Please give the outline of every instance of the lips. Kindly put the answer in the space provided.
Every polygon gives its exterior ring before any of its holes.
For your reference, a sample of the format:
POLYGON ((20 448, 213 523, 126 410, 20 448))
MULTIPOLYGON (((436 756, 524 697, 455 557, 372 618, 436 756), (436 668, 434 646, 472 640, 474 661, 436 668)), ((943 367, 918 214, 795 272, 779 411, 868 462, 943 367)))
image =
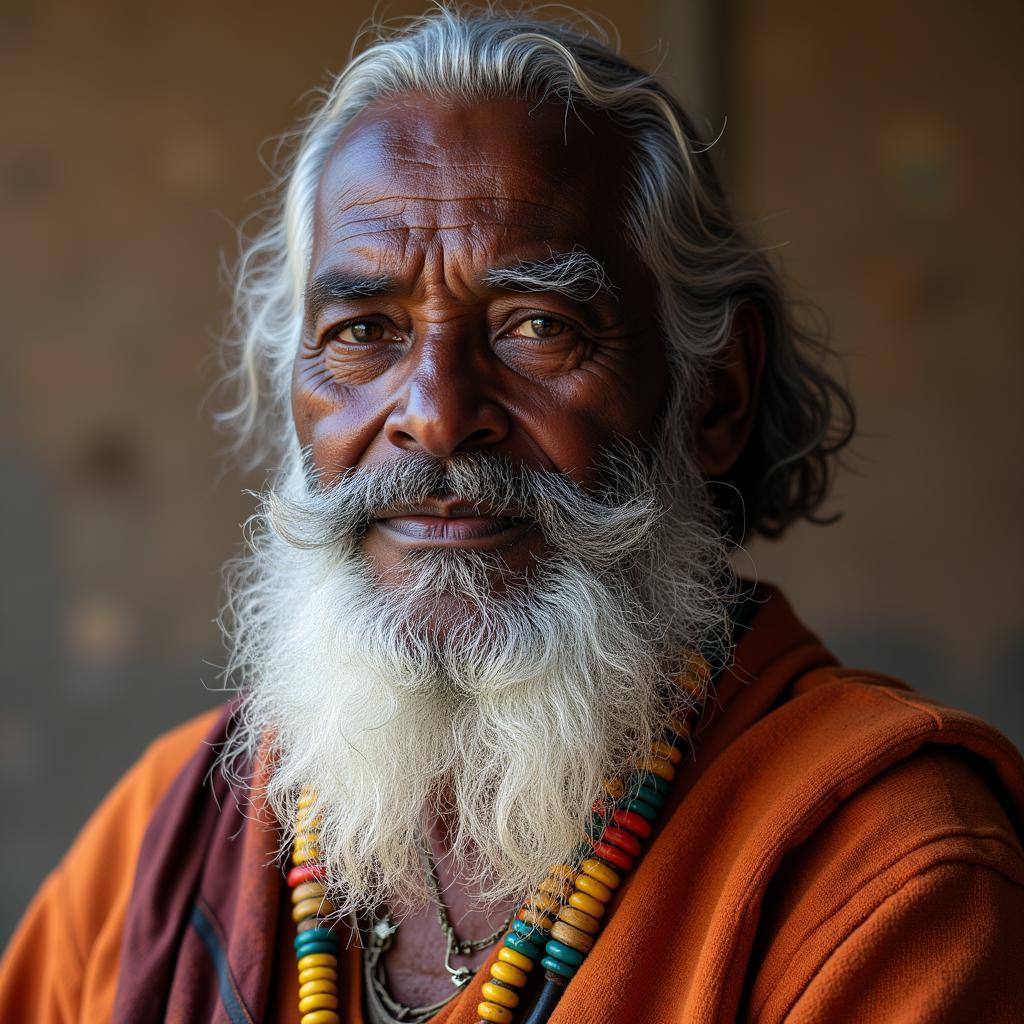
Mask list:
POLYGON ((495 547, 511 542, 530 528, 530 523, 506 509, 498 510, 484 502, 474 502, 456 497, 445 499, 430 500, 413 506, 391 509, 381 513, 375 522, 404 543, 416 547, 439 547, 443 546, 477 548, 495 547))

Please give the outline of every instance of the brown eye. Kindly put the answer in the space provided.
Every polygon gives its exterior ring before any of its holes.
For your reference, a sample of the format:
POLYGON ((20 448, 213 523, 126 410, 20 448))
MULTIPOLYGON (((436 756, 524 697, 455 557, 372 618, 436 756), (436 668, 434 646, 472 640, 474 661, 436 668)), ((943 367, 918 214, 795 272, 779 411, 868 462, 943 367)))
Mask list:
POLYGON ((530 338, 545 339, 557 336, 565 330, 565 323, 557 318, 544 316, 537 316, 521 322, 516 329, 517 334, 530 338))
POLYGON ((368 343, 381 340, 384 336, 384 330, 381 325, 371 321, 358 321, 350 324, 335 334, 333 340, 354 344, 368 343))

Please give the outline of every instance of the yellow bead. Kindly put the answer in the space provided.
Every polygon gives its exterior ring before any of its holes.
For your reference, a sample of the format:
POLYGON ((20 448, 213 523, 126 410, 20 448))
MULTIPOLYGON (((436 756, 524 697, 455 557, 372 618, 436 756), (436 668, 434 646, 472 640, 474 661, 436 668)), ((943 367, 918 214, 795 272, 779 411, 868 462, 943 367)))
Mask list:
POLYGON ((590 915, 571 907, 563 906, 559 913, 558 919, 588 934, 595 935, 601 929, 598 921, 590 915))
POLYGON ((519 1002, 519 995, 513 991, 491 982, 485 982, 480 990, 485 1000, 511 1008, 515 1007, 519 1002))
POLYGON ((299 972, 316 967, 329 967, 335 970, 337 969, 337 959, 334 954, 326 953, 319 953, 315 954, 308 954, 298 959, 297 965, 299 972))
POLYGON ((335 995, 324 993, 319 993, 299 1000, 298 1008, 300 1013, 305 1014, 315 1010, 335 1010, 338 1006, 338 1000, 335 995))
POLYGON ((323 966, 307 968, 301 971, 298 976, 298 981, 300 986, 308 982, 316 980, 328 980, 334 982, 337 980, 337 971, 331 967, 323 966))
POLYGON ((528 907, 524 907, 516 913, 516 917, 520 920, 537 928, 549 931, 554 917, 528 907))
POLYGON ((581 873, 576 880, 576 888, 597 900, 606 903, 611 899, 612 893, 610 889, 595 878, 585 873, 581 873))
POLYGON ((320 897, 303 900, 293 907, 292 914, 294 922, 299 922, 306 918, 314 916, 326 916, 332 912, 334 908, 330 901, 320 897))
POLYGON ((560 904, 559 900, 545 893, 538 893, 533 895, 528 902, 528 906, 532 909, 537 910, 543 913, 552 913, 556 912, 560 904))
POLYGON ((702 655, 695 651, 688 651, 684 653, 683 666, 684 670, 688 677, 700 681, 708 679, 711 674, 711 668, 710 664, 702 655))
POLYGON ((313 898, 322 898, 324 894, 324 889, 321 883, 314 881, 302 883, 292 890, 291 898, 293 903, 297 904, 306 899, 313 898))
POLYGON ((530 958, 515 950, 503 946, 499 949, 498 956, 499 960, 516 967, 528 973, 533 967, 534 963, 530 958))
POLYGON ((333 995, 337 995, 337 986, 332 980, 319 979, 306 982, 300 986, 298 995, 300 999, 317 994, 324 993, 333 995))
POLYGON ((652 757, 643 759, 637 762, 637 767, 642 771, 646 771, 651 772, 668 781, 673 781, 675 774, 675 769, 671 763, 667 760, 652 757))
POLYGON ((499 960, 492 964, 490 971, 491 976, 500 981, 519 987, 524 986, 527 980, 527 975, 523 970, 508 963, 499 960))
MULTIPOLYGON (((478 1004, 477 1009, 478 1016, 485 1021, 493 1022, 493 1024, 510 1024, 513 1020, 513 1015, 510 1010, 491 1002, 485 1001, 478 1004)), ((303 1020, 302 1024, 317 1024, 317 1022, 307 1022, 303 1020)))
POLYGON ((581 866, 585 873, 609 888, 614 889, 618 887, 620 880, 619 875, 612 869, 593 858, 589 858, 584 860, 581 866))
POLYGON ((318 840, 318 836, 314 833, 310 832, 304 832, 297 835, 295 839, 294 846, 295 849, 306 849, 315 845, 318 840))
POLYGON ((548 872, 549 876, 565 878, 568 881, 572 882, 576 878, 577 871, 569 865, 562 863, 551 867, 548 872))
POLYGON ((570 906, 587 914, 596 919, 600 918, 604 914, 605 908, 603 903, 581 891, 576 891, 569 898, 568 902, 570 906))
POLYGON ((550 894, 559 900, 565 900, 572 891, 572 887, 569 882, 560 878, 552 877, 548 877, 539 886, 540 891, 550 894))
POLYGON ((612 798, 617 800, 623 797, 625 793, 625 784, 621 778, 610 778, 603 781, 603 787, 606 793, 612 798))
POLYGON ((691 732, 691 724, 686 721, 673 717, 669 719, 669 727, 681 738, 686 738, 690 736, 691 732))
POLYGON ((300 1019, 300 1024, 340 1024, 340 1018, 336 1012, 332 1009, 316 1009, 311 1012, 305 1013, 300 1019))
POLYGON ((679 750, 669 744, 659 740, 653 743, 651 749, 652 753, 660 757, 669 759, 673 765, 678 765, 681 760, 681 754, 679 750))
POLYGON ((320 856, 319 850, 314 847, 303 849, 295 849, 292 856, 292 860, 295 865, 300 865, 310 861, 318 860, 320 856))
POLYGON ((297 808, 302 809, 309 807, 314 803, 316 798, 314 792, 304 787, 297 802, 297 808))

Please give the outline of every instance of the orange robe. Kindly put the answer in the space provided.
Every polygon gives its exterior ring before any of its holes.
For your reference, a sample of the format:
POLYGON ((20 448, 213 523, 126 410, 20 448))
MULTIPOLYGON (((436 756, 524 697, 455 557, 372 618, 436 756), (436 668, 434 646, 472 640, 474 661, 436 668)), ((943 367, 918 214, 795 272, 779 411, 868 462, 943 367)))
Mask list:
MULTIPOLYGON (((684 792, 676 810, 634 868, 600 938, 551 1017, 552 1024, 786 1022, 852 1021, 858 1024, 963 1021, 987 1024, 1024 1020, 1024 762, 1008 740, 977 718, 918 696, 893 679, 840 667, 775 591, 761 588, 762 603, 697 733, 694 760, 684 763, 675 784, 684 792)), ((214 711, 157 740, 101 806, 30 906, 0 966, 0 1019, 46 1023, 110 1021, 125 968, 147 951, 121 947, 141 849, 157 808, 219 715, 214 711)), ((211 1012, 188 1011, 188 999, 167 1010, 167 1021, 298 1021, 291 923, 282 873, 267 857, 275 836, 268 828, 242 836, 245 905, 256 905, 274 939, 263 962, 228 956, 211 1012)), ((343 946, 339 975, 343 1020, 361 1022, 358 949, 343 946)), ((441 1024, 473 1024, 486 968, 434 1019, 441 1024)), ((212 918, 211 928, 227 940, 232 923, 212 918)))

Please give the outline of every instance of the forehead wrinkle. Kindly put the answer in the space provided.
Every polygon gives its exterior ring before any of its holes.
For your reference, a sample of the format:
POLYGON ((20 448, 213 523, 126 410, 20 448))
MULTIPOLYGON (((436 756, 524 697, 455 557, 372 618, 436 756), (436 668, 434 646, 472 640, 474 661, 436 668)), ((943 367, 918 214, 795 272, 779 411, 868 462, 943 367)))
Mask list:
POLYGON ((528 206, 555 212, 556 208, 547 203, 518 197, 498 196, 484 194, 446 197, 433 195, 428 196, 395 194, 376 198, 353 200, 345 203, 341 208, 342 212, 362 206, 369 206, 398 201, 404 202, 445 203, 473 202, 528 206))

